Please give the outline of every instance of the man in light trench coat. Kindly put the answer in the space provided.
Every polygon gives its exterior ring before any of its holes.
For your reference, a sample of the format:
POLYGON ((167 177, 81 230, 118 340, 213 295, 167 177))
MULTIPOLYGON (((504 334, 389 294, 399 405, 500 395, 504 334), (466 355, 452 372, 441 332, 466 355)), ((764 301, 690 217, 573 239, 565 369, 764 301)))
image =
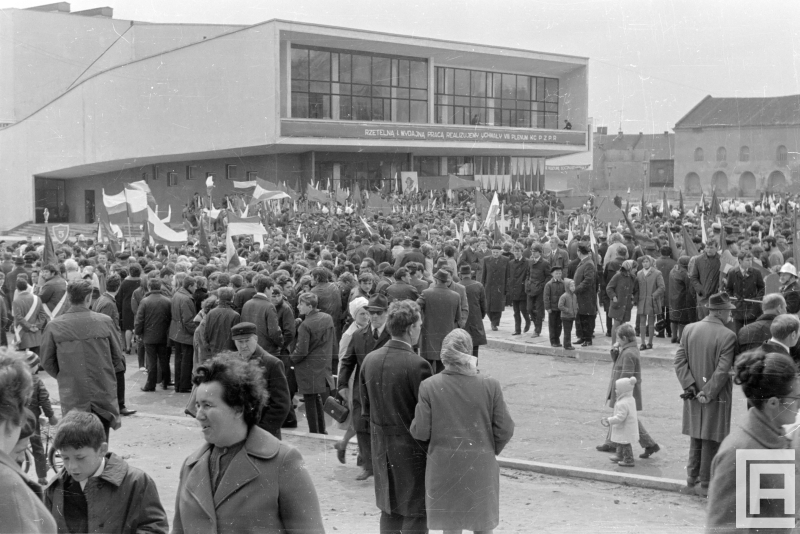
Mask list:
POLYGON ((709 314, 701 321, 686 326, 674 362, 676 373, 684 393, 682 433, 691 437, 687 472, 687 487, 682 491, 707 497, 712 461, 719 448, 720 444, 730 431, 732 396, 732 383, 729 373, 737 350, 736 335, 725 325, 732 320, 731 310, 735 309, 726 293, 718 293, 711 296, 708 301, 709 314))

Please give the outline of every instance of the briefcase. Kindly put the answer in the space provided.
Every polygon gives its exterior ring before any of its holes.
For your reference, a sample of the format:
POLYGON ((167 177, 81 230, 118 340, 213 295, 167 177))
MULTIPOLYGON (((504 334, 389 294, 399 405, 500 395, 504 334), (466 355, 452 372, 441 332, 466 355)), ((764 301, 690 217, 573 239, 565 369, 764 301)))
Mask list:
POLYGON ((328 396, 323 407, 325 413, 330 416, 339 423, 345 422, 349 414, 349 409, 336 400, 333 396, 328 396))

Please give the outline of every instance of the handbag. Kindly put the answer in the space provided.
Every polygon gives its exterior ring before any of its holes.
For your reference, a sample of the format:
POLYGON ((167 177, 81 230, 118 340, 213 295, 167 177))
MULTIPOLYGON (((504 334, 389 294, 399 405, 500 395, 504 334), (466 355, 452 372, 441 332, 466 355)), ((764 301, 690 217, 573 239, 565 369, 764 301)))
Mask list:
POLYGON ((349 414, 349 409, 338 401, 332 396, 328 396, 324 404, 323 409, 326 414, 331 416, 336 422, 341 423, 345 421, 349 414))

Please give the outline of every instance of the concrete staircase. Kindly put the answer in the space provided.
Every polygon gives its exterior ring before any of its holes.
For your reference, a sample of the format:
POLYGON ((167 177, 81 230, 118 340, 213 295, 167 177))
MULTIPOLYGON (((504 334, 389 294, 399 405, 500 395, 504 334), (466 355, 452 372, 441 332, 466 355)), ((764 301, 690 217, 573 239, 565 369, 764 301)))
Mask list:
MULTIPOLYGON (((38 240, 43 239, 45 234, 45 225, 31 222, 27 222, 2 233, 12 236, 16 236, 38 240)), ((96 239, 97 233, 97 224, 85 224, 71 223, 69 226, 69 236, 73 238, 80 234, 89 239, 96 239)), ((125 237, 131 236, 134 240, 142 238, 142 231, 139 224, 131 225, 129 229, 127 225, 120 225, 125 237)), ((50 227, 62 223, 50 223, 50 227)))

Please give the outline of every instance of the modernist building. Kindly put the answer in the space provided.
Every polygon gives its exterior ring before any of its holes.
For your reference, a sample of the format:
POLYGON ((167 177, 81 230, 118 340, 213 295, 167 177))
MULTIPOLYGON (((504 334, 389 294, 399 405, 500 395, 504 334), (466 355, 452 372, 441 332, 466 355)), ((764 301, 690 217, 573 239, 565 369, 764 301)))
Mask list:
POLYGON ((725 195, 754 196, 764 191, 798 190, 800 182, 800 94, 791 96, 762 98, 721 98, 705 97, 675 125, 676 140, 675 185, 690 194, 709 193, 714 189, 725 195))
POLYGON ((102 204, 101 190, 117 194, 126 182, 146 180, 162 210, 172 205, 172 223, 179 223, 181 208, 195 192, 204 192, 206 177, 213 174, 220 194, 233 191, 233 181, 247 181, 257 176, 302 190, 308 182, 337 188, 360 180, 362 187, 389 187, 401 172, 418 172, 420 176, 456 174, 490 183, 499 182, 529 190, 533 171, 546 158, 587 151, 587 58, 277 20, 246 26, 155 24, 112 19, 109 9, 69 14, 69 4, 60 3, 33 10, 8 9, 0 14, 0 122, 8 125, 0 131, 0 229, 8 229, 27 221, 38 220, 46 207, 54 220, 93 222, 102 204), (559 129, 568 119, 573 130, 559 129))

